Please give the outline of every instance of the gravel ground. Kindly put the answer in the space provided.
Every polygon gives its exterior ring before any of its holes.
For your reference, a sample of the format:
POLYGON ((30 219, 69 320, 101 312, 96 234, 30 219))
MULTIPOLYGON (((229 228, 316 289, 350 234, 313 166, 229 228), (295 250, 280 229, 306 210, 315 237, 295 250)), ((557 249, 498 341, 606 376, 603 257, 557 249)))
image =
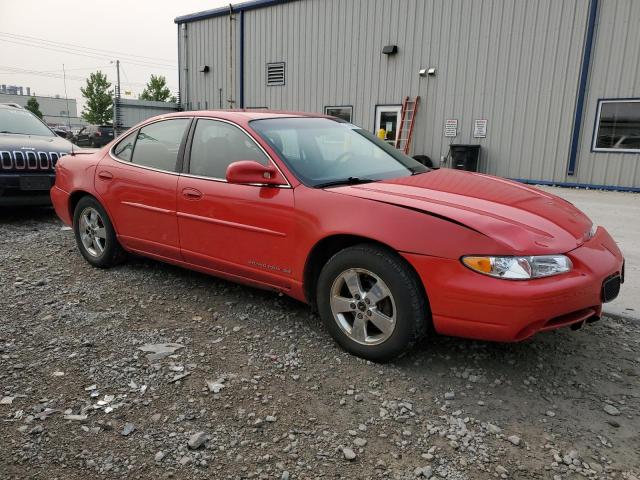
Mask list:
POLYGON ((48 209, 26 209, 0 215, 0 478, 67 479, 110 478, 363 478, 421 478, 474 479, 497 478, 611 478, 632 480, 640 477, 640 325, 634 320, 606 318, 577 332, 565 330, 547 333, 521 344, 497 344, 438 337, 426 340, 416 350, 394 363, 378 365, 345 354, 333 343, 317 318, 306 306, 282 296, 245 287, 145 259, 131 258, 122 266, 106 271, 91 268, 76 250, 72 236, 48 209))

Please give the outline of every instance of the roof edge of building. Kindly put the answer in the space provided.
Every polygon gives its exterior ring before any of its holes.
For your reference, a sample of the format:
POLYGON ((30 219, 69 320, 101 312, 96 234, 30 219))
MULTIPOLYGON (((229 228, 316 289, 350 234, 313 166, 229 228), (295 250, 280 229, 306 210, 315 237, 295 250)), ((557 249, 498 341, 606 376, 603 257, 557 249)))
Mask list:
POLYGON ((272 5, 288 3, 297 0, 251 0, 242 3, 234 4, 227 6, 180 16, 175 18, 174 21, 177 24, 182 24, 215 17, 229 15, 230 9, 234 13, 272 6, 272 5))
POLYGON ((65 101, 70 101, 77 102, 77 98, 70 98, 72 97, 67 98, 60 96, 41 95, 37 94, 28 94, 30 95, 25 94, 21 95, 12 93, 4 92, 0 92, 0 95, 5 95, 15 97, 20 97, 29 98, 33 97, 38 98, 58 100, 65 101))

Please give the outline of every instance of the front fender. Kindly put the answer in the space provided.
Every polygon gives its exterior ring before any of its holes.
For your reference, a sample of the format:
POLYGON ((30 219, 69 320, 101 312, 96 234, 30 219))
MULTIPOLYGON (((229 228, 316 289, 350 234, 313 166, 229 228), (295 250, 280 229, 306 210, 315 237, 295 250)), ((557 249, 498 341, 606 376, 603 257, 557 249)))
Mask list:
POLYGON ((298 215, 296 270, 299 276, 304 270, 304 265, 309 254, 317 243, 328 237, 336 235, 352 235, 370 239, 388 246, 395 251, 455 259, 465 255, 481 252, 485 254, 505 254, 512 253, 506 247, 489 237, 456 221, 421 211, 382 202, 334 193, 329 190, 313 189, 302 186, 295 189, 295 204, 298 215))

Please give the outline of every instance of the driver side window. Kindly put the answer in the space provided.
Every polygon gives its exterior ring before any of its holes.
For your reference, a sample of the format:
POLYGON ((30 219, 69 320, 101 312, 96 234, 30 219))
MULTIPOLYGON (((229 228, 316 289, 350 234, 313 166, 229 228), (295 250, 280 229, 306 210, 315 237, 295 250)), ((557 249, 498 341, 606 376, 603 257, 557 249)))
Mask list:
POLYGON ((245 160, 252 160, 266 166, 270 164, 268 158, 251 138, 239 128, 227 123, 215 120, 199 119, 194 132, 190 153, 189 174, 217 179, 225 179, 227 167, 233 162, 245 160))

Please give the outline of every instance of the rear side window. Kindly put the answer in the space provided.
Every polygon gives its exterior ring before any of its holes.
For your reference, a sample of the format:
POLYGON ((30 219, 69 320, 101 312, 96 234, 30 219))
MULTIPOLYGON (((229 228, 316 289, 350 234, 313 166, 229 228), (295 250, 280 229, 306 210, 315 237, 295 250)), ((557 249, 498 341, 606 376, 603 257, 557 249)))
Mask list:
POLYGON ((131 160, 132 163, 161 170, 171 171, 175 171, 178 153, 185 130, 189 122, 189 119, 175 119, 157 122, 146 126, 140 129, 135 143, 131 160))
POLYGON ((195 175, 225 180, 227 167, 234 162, 244 160, 253 160, 265 166, 269 164, 268 158, 251 138, 239 128, 221 121, 200 119, 196 126, 191 147, 189 173, 195 175))
POLYGON ((132 154, 136 136, 138 132, 135 131, 127 136, 117 144, 113 151, 114 154, 118 159, 126 161, 131 161, 132 154))

